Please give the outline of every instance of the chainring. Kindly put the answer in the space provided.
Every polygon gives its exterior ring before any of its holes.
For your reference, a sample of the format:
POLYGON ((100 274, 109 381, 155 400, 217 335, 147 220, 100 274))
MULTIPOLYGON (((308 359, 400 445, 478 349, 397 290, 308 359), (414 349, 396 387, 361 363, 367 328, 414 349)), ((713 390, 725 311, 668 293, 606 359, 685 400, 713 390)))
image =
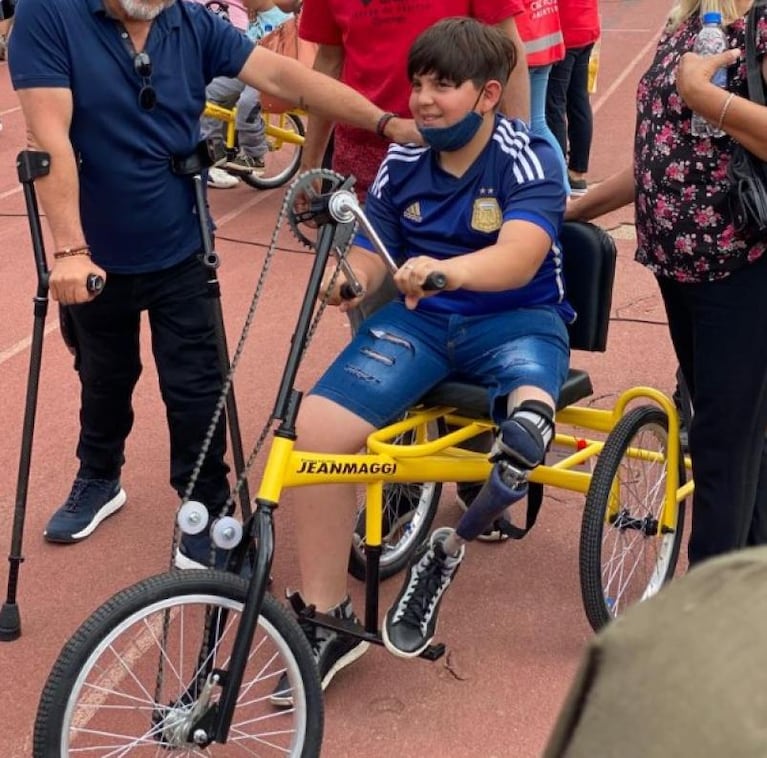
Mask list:
MULTIPOLYGON (((323 223, 327 223, 323 199, 341 189, 352 190, 351 186, 343 186, 349 184, 349 178, 329 169, 313 169, 303 173, 295 179, 287 191, 285 201, 288 226, 298 242, 309 248, 315 248, 316 239, 307 235, 306 230, 315 230, 323 223)), ((356 228, 356 223, 339 223, 336 227, 336 234, 333 242, 333 246, 345 251, 356 228)))

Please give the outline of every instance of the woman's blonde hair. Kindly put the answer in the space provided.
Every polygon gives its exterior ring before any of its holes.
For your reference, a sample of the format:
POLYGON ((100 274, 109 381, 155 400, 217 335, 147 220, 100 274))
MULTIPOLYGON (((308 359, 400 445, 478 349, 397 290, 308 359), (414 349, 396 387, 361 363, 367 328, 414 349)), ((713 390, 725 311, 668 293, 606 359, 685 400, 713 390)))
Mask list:
POLYGON ((667 24, 667 30, 673 31, 683 22, 696 13, 702 15, 709 12, 717 12, 721 13, 723 24, 728 25, 743 15, 738 10, 736 0, 682 0, 672 8, 667 24))

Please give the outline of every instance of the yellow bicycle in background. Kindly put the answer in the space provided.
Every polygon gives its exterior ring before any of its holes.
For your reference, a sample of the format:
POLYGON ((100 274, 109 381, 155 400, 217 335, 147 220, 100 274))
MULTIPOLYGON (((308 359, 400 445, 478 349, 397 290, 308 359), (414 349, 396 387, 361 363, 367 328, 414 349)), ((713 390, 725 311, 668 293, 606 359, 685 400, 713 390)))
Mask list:
MULTIPOLYGON (((265 133, 268 150, 264 156, 265 168, 249 173, 237 172, 237 176, 250 186, 259 189, 273 189, 283 185, 293 178, 300 166, 305 132, 301 111, 294 110, 281 113, 274 113, 262 111, 260 116, 264 123, 265 133)), ((217 119, 225 123, 224 138, 227 159, 232 159, 237 155, 238 145, 236 122, 236 107, 232 109, 207 101, 203 115, 217 119)))

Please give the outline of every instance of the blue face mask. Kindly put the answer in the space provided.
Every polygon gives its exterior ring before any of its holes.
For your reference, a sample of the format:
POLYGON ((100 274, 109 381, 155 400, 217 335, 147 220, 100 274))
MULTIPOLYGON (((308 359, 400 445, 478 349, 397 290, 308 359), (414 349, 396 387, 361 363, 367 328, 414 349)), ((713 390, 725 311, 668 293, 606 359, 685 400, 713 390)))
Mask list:
POLYGON ((449 152, 459 150, 468 144, 477 133, 483 122, 483 116, 474 110, 481 96, 481 91, 472 109, 461 119, 448 127, 417 127, 420 133, 426 143, 435 150, 439 152, 449 152))

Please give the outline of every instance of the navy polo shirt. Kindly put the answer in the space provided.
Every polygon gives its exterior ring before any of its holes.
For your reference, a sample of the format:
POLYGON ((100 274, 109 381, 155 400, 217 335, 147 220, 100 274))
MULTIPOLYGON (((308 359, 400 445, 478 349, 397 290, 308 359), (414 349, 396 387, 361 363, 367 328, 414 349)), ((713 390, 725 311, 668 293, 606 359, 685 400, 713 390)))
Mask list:
POLYGON ((119 24, 105 12, 101 0, 24 0, 18 7, 9 53, 12 82, 15 89, 47 87, 71 89, 73 98, 73 115, 69 137, 80 158, 80 207, 83 226, 94 260, 111 273, 137 273, 160 270, 175 264, 202 248, 191 177, 176 177, 171 170, 170 157, 191 155, 200 139, 199 117, 205 105, 205 86, 214 76, 237 76, 254 47, 245 35, 198 4, 177 2, 162 12, 152 24, 144 51, 151 60, 151 85, 157 93, 157 105, 151 112, 140 108, 138 97, 143 83, 133 64, 134 53, 119 24))

